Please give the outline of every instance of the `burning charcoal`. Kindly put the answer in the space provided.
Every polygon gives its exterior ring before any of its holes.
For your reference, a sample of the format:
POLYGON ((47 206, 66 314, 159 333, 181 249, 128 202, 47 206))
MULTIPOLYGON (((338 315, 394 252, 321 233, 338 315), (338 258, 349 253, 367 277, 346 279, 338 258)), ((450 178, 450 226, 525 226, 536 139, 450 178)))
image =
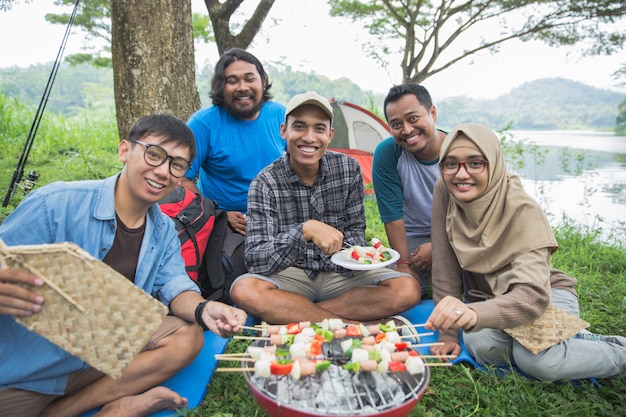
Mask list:
MULTIPOLYGON (((280 409, 281 405, 308 412, 312 415, 345 416, 373 416, 387 410, 395 409, 408 401, 416 401, 416 396, 423 391, 428 382, 429 371, 426 367, 423 372, 412 375, 407 372, 398 372, 356 371, 350 372, 342 368, 350 359, 341 345, 342 340, 336 339, 331 342, 323 343, 322 350, 328 368, 317 368, 314 374, 302 374, 298 380, 289 375, 282 376, 274 375, 264 378, 260 378, 252 372, 245 373, 248 382, 257 387, 265 397, 271 401, 280 409)), ((349 350, 362 347, 356 342, 349 350)), ((383 357, 383 351, 379 351, 380 356, 383 357)), ((390 351, 384 351, 390 356, 390 351)))
POLYGON ((298 383, 292 379, 287 377, 283 378, 278 378, 277 385, 277 402, 285 404, 293 405, 300 402, 305 402, 311 395, 311 390, 316 390, 315 385, 298 383))
POLYGON ((355 395, 354 389, 352 385, 350 374, 342 368, 332 365, 329 370, 321 375, 320 381, 322 387, 316 398, 316 402, 318 406, 328 408, 334 408, 338 407, 347 408, 347 407, 354 408, 358 406, 355 395))
POLYGON ((378 389, 377 384, 377 382, 374 376, 374 373, 370 372, 362 372, 362 373, 358 375, 360 376, 359 381, 364 383, 370 390, 376 390, 378 389))
POLYGON ((379 404, 380 396, 373 376, 371 372, 361 372, 355 374, 353 377, 353 381, 355 388, 359 394, 359 402, 362 409, 366 406, 375 406, 379 404))

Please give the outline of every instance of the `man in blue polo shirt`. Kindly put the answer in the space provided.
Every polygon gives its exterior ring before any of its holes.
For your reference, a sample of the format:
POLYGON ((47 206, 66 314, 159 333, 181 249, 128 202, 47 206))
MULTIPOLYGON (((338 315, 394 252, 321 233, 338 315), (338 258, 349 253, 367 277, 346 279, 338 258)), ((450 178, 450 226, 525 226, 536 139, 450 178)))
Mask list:
POLYGON ((390 246, 400 253, 400 258, 395 267, 398 271, 410 273, 416 278, 420 280, 422 296, 428 289, 432 259, 432 250, 430 240, 430 231, 432 204, 432 195, 435 181, 439 176, 439 152, 446 133, 436 128, 437 111, 427 90, 422 86, 415 84, 405 84, 392 87, 385 98, 384 105, 385 116, 391 129, 392 137, 386 139, 377 146, 374 154, 372 171, 374 188, 381 219, 385 227, 390 246))
POLYGON ((197 154, 188 173, 183 181, 184 186, 217 202, 220 208, 228 212, 228 218, 232 230, 245 235, 246 229, 247 193, 252 180, 260 170, 282 155, 285 146, 280 134, 280 126, 284 118, 285 107, 281 104, 271 101, 272 96, 269 91, 272 86, 261 63, 255 56, 241 49, 233 48, 225 53, 216 64, 212 85, 211 95, 213 106, 199 110, 189 119, 188 124, 195 136, 197 145, 197 154))

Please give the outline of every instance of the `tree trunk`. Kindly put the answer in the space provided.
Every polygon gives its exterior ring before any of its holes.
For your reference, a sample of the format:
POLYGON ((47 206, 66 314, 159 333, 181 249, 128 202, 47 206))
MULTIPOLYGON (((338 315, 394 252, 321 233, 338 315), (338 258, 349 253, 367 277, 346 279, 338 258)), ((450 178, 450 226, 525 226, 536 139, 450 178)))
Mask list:
POLYGON ((112 45, 111 43, 117 123, 120 137, 125 139, 128 131, 137 118, 147 114, 166 113, 174 115, 186 121, 201 105, 195 82, 195 64, 192 25, 191 0, 111 0, 112 45))

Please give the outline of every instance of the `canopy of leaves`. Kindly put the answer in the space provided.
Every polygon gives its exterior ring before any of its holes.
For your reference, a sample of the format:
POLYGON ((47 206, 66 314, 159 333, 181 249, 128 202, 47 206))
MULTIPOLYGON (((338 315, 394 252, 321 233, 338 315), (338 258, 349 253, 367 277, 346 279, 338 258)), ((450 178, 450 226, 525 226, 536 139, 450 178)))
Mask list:
MULTIPOLYGON (((248 47, 260 29, 275 0, 260 0, 255 10, 249 18, 241 15, 239 8, 245 0, 205 0, 209 15, 193 13, 193 35, 195 40, 206 42, 215 42, 220 54, 233 47, 238 47, 244 49, 248 47), (244 19, 244 24, 235 23, 239 19, 244 19)), ((110 8, 110 0, 83 0, 79 4, 77 13, 73 25, 82 29, 87 34, 86 41, 100 39, 105 41, 101 50, 93 47, 91 42, 85 44, 85 53, 75 54, 67 57, 67 61, 75 65, 88 62, 97 67, 111 67, 110 53, 111 31, 110 8)), ((70 19, 70 13, 61 14, 46 14, 46 20, 51 23, 67 25, 70 19)), ((0 10, 8 10, 16 0, 0 0, 0 10)), ((76 0, 55 0, 55 5, 72 6, 76 0)))
POLYGON ((415 0, 329 0, 332 16, 348 17, 364 26, 378 40, 373 44, 368 44, 364 49, 385 68, 389 65, 388 56, 398 54, 402 56, 403 81, 419 83, 462 60, 482 51, 495 52, 500 45, 512 39, 543 41, 551 45, 568 45, 581 44, 587 54, 611 54, 622 48, 626 37, 626 33, 614 24, 626 14, 626 3, 612 0, 435 0, 431 1, 415 0), (487 37, 485 33, 494 33, 487 37))

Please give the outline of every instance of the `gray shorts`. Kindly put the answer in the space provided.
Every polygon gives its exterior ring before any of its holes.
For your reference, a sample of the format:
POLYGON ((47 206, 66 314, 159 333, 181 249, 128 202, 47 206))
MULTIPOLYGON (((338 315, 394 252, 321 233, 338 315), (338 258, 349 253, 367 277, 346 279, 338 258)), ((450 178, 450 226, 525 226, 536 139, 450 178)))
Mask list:
POLYGON ((372 270, 360 271, 355 271, 354 277, 347 277, 334 272, 321 272, 316 280, 311 280, 302 269, 294 267, 290 267, 268 277, 257 274, 245 274, 237 278, 233 283, 233 285, 240 279, 253 277, 274 284, 278 289, 299 294, 314 302, 318 302, 335 298, 350 289, 363 286, 375 286, 386 280, 406 276, 406 274, 397 272, 388 268, 381 268, 372 270))

